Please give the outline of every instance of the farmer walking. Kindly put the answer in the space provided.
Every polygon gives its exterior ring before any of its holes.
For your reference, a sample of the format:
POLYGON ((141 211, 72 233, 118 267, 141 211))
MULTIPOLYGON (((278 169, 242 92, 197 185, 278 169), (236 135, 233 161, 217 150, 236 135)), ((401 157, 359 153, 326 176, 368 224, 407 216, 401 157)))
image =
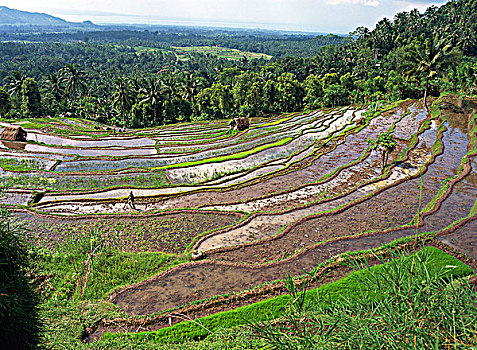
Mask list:
POLYGON ((136 210, 136 208, 134 202, 135 198, 133 194, 133 191, 131 191, 127 199, 127 203, 126 204, 130 206, 132 209, 136 210))

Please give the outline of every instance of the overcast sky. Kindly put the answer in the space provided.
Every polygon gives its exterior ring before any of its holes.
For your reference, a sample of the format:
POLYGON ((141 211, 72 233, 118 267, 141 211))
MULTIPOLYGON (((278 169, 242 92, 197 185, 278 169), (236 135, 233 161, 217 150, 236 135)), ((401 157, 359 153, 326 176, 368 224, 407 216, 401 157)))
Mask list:
POLYGON ((371 28, 383 17, 393 18, 396 13, 417 8, 422 11, 428 6, 441 4, 446 1, 417 0, 260 0, 0 0, 0 4, 11 8, 33 12, 43 12, 72 21, 90 20, 97 24, 108 23, 137 23, 202 25, 309 31, 343 33, 347 33, 359 26, 363 25, 371 28))

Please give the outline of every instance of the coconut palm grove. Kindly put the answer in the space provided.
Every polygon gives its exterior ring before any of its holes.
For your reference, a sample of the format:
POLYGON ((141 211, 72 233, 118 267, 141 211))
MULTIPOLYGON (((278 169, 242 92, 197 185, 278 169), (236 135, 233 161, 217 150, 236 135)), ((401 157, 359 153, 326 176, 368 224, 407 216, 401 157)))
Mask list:
POLYGON ((477 1, 456 0, 421 11, 416 9, 380 20, 373 29, 358 27, 348 35, 174 26, 124 26, 66 22, 50 15, 0 8, 0 349, 477 349, 477 1))

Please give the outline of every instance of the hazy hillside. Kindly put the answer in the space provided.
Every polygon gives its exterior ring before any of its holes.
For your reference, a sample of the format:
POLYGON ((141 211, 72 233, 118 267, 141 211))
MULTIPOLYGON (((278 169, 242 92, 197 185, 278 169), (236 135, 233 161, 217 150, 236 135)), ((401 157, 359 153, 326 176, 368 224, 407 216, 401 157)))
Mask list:
POLYGON ((58 25, 65 26, 68 22, 60 18, 55 17, 47 14, 39 13, 35 13, 11 9, 2 5, 0 8, 0 23, 4 25, 6 24, 13 25, 23 25, 27 24, 36 25, 58 25))
POLYGON ((86 28, 97 27, 90 22, 79 23, 69 22, 60 18, 43 13, 36 13, 12 9, 4 6, 0 6, 0 26, 39 26, 57 27, 68 28, 86 28))

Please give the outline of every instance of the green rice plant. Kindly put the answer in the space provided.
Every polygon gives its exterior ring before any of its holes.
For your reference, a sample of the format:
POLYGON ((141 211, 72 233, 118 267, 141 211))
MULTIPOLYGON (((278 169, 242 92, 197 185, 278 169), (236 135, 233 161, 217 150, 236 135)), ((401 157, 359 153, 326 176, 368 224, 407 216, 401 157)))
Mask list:
POLYGON ((44 165, 40 162, 36 160, 30 159, 20 159, 8 158, 0 159, 0 168, 9 171, 25 171, 40 170, 44 170, 44 165))
POLYGON ((207 159, 202 159, 194 161, 174 164, 165 166, 152 168, 152 170, 173 169, 171 168, 188 167, 203 164, 213 163, 220 162, 228 160, 240 159, 267 149, 274 147, 281 146, 288 143, 294 139, 288 137, 286 138, 271 144, 262 145, 250 150, 244 151, 237 153, 224 156, 220 156, 207 159))
POLYGON ((332 333, 330 329, 335 329, 339 324, 336 319, 331 323, 322 323, 323 315, 328 315, 337 306, 356 303, 366 305, 372 305, 387 298, 388 285, 394 287, 391 273, 398 272, 397 282, 410 281, 421 287, 424 280, 435 272, 441 278, 449 279, 453 276, 464 276, 472 273, 472 269, 459 261, 436 248, 427 247, 417 254, 418 255, 415 272, 423 272, 423 277, 415 281, 416 273, 410 274, 409 267, 413 258, 397 252, 389 262, 384 257, 377 255, 379 265, 371 267, 367 265, 359 265, 350 260, 346 263, 357 270, 347 277, 315 289, 306 291, 306 285, 298 286, 291 276, 286 277, 286 283, 289 293, 250 305, 198 319, 184 322, 153 332, 132 333, 124 335, 107 333, 103 338, 108 340, 119 337, 137 340, 148 340, 160 344, 177 343, 203 339, 220 329, 249 324, 255 331, 257 336, 266 340, 272 348, 283 349, 307 349, 311 343, 326 344, 317 338, 316 330, 321 329, 323 333, 330 337, 332 333), (369 291, 365 292, 365 286, 369 286, 369 291), (378 285, 381 289, 376 289, 373 285, 378 285), (281 321, 277 322, 279 316, 281 321))
POLYGON ((279 322, 265 321, 254 321, 250 323, 257 336, 265 340, 272 349, 419 349, 464 348, 477 345, 477 310, 474 306, 476 294, 467 281, 455 277, 471 274, 473 270, 436 248, 427 247, 410 257, 406 257, 404 253, 392 253, 393 257, 389 260, 377 255, 380 265, 372 267, 366 262, 360 264, 353 260, 348 260, 347 264, 354 269, 363 268, 359 273, 353 273, 347 278, 325 288, 319 288, 314 297, 309 297, 307 311, 292 304, 279 322))

